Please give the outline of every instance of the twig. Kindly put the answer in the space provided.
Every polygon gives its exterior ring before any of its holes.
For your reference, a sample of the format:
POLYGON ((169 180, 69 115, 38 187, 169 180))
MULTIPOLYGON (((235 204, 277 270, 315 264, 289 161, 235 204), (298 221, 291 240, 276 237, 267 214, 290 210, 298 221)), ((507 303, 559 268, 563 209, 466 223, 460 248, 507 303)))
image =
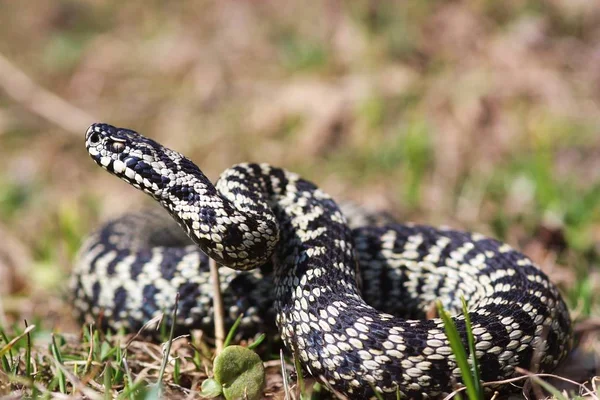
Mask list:
POLYGON ((161 313, 145 323, 138 331, 138 332, 127 341, 124 348, 125 352, 129 347, 144 331, 149 329, 150 327, 154 327, 158 328, 162 322, 164 315, 165 314, 161 313))
POLYGON ((163 358, 160 369, 157 383, 159 386, 163 384, 163 379, 169 359, 170 352, 173 342, 176 322, 178 305, 180 296, 179 292, 177 292, 171 320, 171 325, 170 329, 169 338, 163 350, 163 358))
POLYGON ((80 135, 88 125, 95 121, 93 117, 82 110, 69 103, 65 100, 38 85, 22 71, 14 65, 0 53, 0 86, 9 96, 29 110, 70 133, 80 135))
POLYGON ((57 369, 70 381, 74 388, 79 391, 84 395, 89 398, 93 399, 97 398, 101 398, 99 394, 88 388, 73 374, 51 353, 46 351, 42 351, 43 356, 49 360, 53 362, 57 369))
POLYGON ((531 378, 533 377, 540 378, 544 377, 556 379, 579 387, 581 391, 583 388, 583 394, 587 396, 595 396, 595 394, 590 391, 585 385, 574 381, 570 379, 553 374, 537 373, 533 373, 525 369, 519 367, 515 367, 516 372, 520 373, 527 377, 531 378))
POLYGON ((0 349, 0 356, 1 356, 10 351, 17 342, 24 337, 28 335, 31 331, 35 329, 36 325, 31 325, 27 327, 26 328, 22 333, 15 337, 0 349))
POLYGON ((283 386, 285 396, 284 397, 285 400, 291 400, 289 384, 288 379, 287 381, 286 365, 283 354, 283 350, 281 348, 280 351, 280 358, 279 362, 281 366, 281 370, 283 386))
MULTIPOLYGON (((517 372, 524 374, 523 376, 519 376, 502 380, 485 382, 481 384, 484 387, 494 386, 511 383, 524 380, 532 378, 531 376, 552 378, 567 382, 571 384, 575 385, 583 389, 586 394, 590 394, 591 393, 588 388, 584 385, 566 378, 557 375, 545 373, 532 373, 524 369, 517 367, 517 372)), ((457 394, 466 390, 466 386, 462 386, 446 396, 443 400, 449 400, 453 398, 457 394)))
POLYGON ((592 331, 596 331, 600 330, 600 318, 596 317, 590 317, 579 322, 575 325, 574 330, 575 333, 586 333, 592 331))
POLYGON ((213 298, 214 320, 216 351, 218 355, 223 349, 225 337, 224 309, 220 283, 220 279, 218 267, 216 263, 213 259, 209 259, 209 265, 213 288, 213 298))
POLYGON ((84 374, 86 374, 89 372, 89 368, 91 367, 93 359, 94 341, 94 333, 92 324, 89 325, 90 339, 90 348, 88 354, 88 355, 84 369, 84 374))

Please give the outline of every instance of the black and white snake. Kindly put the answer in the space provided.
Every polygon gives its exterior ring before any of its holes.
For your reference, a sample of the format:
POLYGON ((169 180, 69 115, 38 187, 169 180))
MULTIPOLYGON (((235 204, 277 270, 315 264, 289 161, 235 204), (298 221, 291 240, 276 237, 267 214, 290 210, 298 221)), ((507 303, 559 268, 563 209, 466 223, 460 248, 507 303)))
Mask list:
POLYGON ((515 366, 537 371, 553 370, 570 349, 571 333, 569 313, 556 287, 528 258, 507 245, 478 234, 414 225, 404 225, 385 220, 351 229, 344 214, 324 191, 295 174, 266 164, 239 164, 225 171, 214 186, 191 160, 133 131, 104 124, 94 124, 86 131, 86 147, 93 160, 105 169, 156 199, 173 219, 154 211, 128 215, 109 223, 89 238, 81 251, 72 279, 76 307, 84 318, 102 321, 105 327, 135 329, 158 313, 172 308, 177 291, 181 295, 177 325, 186 328, 210 327, 212 306, 207 254, 221 265, 235 269, 221 268, 226 307, 232 320, 244 312, 243 329, 267 330, 275 321, 286 347, 300 358, 303 368, 348 398, 367 398, 376 390, 385 397, 396 398, 397 391, 406 397, 431 398, 450 392, 461 377, 440 319, 424 319, 432 301, 439 300, 451 312, 464 341, 465 319, 459 312, 463 295, 468 301, 482 380, 493 381, 515 376, 515 366))

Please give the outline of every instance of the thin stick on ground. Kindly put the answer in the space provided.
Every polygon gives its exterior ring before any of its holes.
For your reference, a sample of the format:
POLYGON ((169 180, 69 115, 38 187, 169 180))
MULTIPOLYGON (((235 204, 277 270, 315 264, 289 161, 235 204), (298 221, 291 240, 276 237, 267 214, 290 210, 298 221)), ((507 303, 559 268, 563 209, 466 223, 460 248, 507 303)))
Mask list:
POLYGON ((291 400, 290 392, 287 373, 286 372, 286 365, 282 349, 280 349, 280 361, 282 378, 283 388, 285 396, 284 395, 284 400, 291 400))
POLYGON ((0 349, 0 356, 4 355, 5 354, 10 351, 17 342, 27 335, 33 330, 37 327, 34 325, 30 325, 20 334, 11 340, 5 345, 1 348, 0 349))
POLYGON ((14 65, 0 53, 0 86, 9 96, 29 110, 56 125, 67 132, 80 135, 83 130, 94 121, 94 118, 82 110, 69 103, 65 100, 43 88, 38 85, 22 71, 14 65))
POLYGON ((90 323, 89 328, 90 342, 88 355, 84 369, 84 373, 90 372, 89 371, 93 360, 94 340, 94 333, 92 325, 90 323))
POLYGON ((163 379, 169 359, 170 352, 174 337, 177 314, 179 299, 179 293, 177 293, 176 296, 171 321, 171 325, 170 329, 169 338, 163 350, 163 360, 162 360, 157 383, 159 386, 163 384, 163 379))
MULTIPOLYGON (((511 383, 524 380, 529 379, 533 376, 543 378, 552 378, 566 382, 574 385, 582 389, 582 391, 585 395, 592 396, 593 399, 596 399, 595 394, 590 391, 585 385, 563 377, 554 374, 542 373, 535 373, 535 374, 521 368, 517 367, 517 372, 525 374, 525 375, 506 379, 497 381, 491 381, 482 383, 482 386, 485 387, 494 386, 511 383)), ((464 385, 446 396, 443 400, 449 400, 455 397, 459 393, 464 391, 467 389, 464 385)))
POLYGON ((215 335, 216 349, 216 353, 219 354, 223 349, 225 337, 224 309, 220 283, 220 277, 217 263, 212 259, 210 259, 209 264, 213 288, 213 298, 214 320, 215 335))

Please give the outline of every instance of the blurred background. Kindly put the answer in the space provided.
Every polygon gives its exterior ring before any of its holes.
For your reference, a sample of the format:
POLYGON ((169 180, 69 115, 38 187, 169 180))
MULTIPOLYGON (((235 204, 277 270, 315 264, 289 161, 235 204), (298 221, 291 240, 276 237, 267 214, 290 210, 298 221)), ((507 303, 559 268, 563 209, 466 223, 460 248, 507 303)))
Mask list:
POLYGON ((70 1, 40 0, 0 2, 0 323, 42 317, 49 328, 78 330, 66 305, 66 283, 75 253, 86 234, 105 220, 151 203, 144 195, 96 167, 84 151, 84 133, 90 122, 101 121, 137 130, 191 157, 213 179, 233 163, 248 161, 268 162, 300 173, 339 199, 352 200, 370 208, 390 211, 403 221, 450 225, 493 235, 522 249, 561 285, 575 317, 597 325, 600 255, 600 5, 586 0, 430 1, 354 1, 328 0, 310 4, 297 0, 259 1, 70 1))

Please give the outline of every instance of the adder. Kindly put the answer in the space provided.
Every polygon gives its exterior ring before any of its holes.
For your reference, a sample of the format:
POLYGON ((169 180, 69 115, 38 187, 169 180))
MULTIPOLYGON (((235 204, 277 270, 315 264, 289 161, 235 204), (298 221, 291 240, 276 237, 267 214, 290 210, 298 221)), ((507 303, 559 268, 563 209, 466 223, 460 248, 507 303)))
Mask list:
POLYGON ((567 354, 571 340, 570 314, 557 289, 530 259, 508 245, 479 234, 419 225, 403 224, 375 217, 351 218, 352 229, 344 213, 326 192, 294 173, 266 164, 241 163, 226 170, 214 185, 190 159, 134 131, 97 122, 86 131, 85 142, 88 153, 98 165, 155 199, 168 213, 148 212, 127 215, 109 223, 91 236, 81 250, 73 276, 74 304, 83 318, 101 319, 107 328, 133 330, 160 312, 171 308, 177 292, 180 296, 178 328, 209 328, 212 320, 211 286, 208 270, 208 256, 221 265, 225 303, 230 319, 244 313, 243 328, 248 333, 276 326, 286 348, 299 358, 304 369, 335 390, 352 399, 368 398, 375 390, 385 397, 435 398, 451 392, 462 380, 440 318, 424 318, 433 300, 439 300, 450 312, 465 343, 465 316, 460 314, 462 296, 467 299, 477 355, 483 381, 493 381, 515 376, 516 366, 539 372, 553 370, 567 354))

